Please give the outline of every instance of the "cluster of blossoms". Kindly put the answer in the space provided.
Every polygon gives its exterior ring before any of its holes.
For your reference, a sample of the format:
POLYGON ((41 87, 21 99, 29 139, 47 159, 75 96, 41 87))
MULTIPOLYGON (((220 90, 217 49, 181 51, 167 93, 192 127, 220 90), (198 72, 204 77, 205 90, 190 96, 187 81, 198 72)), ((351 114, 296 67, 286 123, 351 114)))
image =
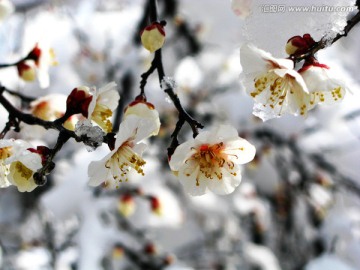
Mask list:
POLYGON ((275 58, 269 53, 257 48, 250 44, 246 44, 241 47, 240 54, 240 60, 243 70, 243 79, 242 81, 247 93, 253 97, 256 103, 254 107, 254 114, 265 121, 272 118, 278 117, 286 113, 306 116, 308 111, 314 108, 318 103, 330 104, 341 101, 344 97, 346 91, 343 82, 333 77, 330 72, 330 68, 327 65, 319 63, 316 58, 312 55, 305 58, 301 68, 297 69, 294 59, 310 49, 316 43, 308 33, 304 35, 292 37, 288 42, 286 46, 286 52, 291 56, 287 59, 279 59, 275 58))

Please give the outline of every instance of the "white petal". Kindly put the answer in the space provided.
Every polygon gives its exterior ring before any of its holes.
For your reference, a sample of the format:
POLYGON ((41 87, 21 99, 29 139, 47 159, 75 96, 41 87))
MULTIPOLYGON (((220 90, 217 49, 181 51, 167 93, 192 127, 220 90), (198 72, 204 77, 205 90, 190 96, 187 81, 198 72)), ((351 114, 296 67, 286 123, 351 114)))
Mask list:
POLYGON ((97 102, 98 102, 105 105, 106 106, 112 111, 113 111, 117 108, 119 100, 120 100, 120 96, 116 87, 118 85, 114 82, 111 82, 109 83, 98 90, 99 93, 98 94, 97 102))
POLYGON ((174 171, 178 171, 185 161, 195 153, 195 150, 190 149, 195 146, 195 141, 194 139, 190 139, 190 140, 183 143, 178 146, 173 154, 170 159, 169 164, 170 168, 174 171))
POLYGON ((44 68, 39 69, 37 71, 37 76, 39 83, 39 84, 41 88, 45 88, 49 87, 50 83, 50 80, 48 70, 44 68))
POLYGON ((346 87, 344 83, 340 80, 335 78, 330 74, 328 69, 323 68, 313 66, 315 67, 311 67, 303 72, 301 74, 308 87, 311 94, 311 100, 313 104, 321 103, 332 104, 340 101, 344 98, 346 91, 346 87))
POLYGON ((108 179, 109 171, 111 171, 107 168, 105 166, 107 160, 103 159, 104 160, 97 161, 93 161, 89 164, 88 169, 88 173, 89 179, 88 184, 91 186, 97 186, 101 184, 108 179))
POLYGON ((241 177, 241 172, 238 166, 239 165, 235 165, 234 170, 238 172, 236 176, 231 175, 229 172, 224 169, 222 170, 223 176, 223 177, 220 181, 216 178, 212 179, 208 179, 207 185, 210 190, 215 193, 219 195, 226 195, 232 193, 235 189, 241 182, 242 176, 241 177))
POLYGON ((154 125, 154 130, 151 135, 155 136, 159 133, 161 123, 160 122, 159 115, 158 111, 154 109, 150 109, 147 104, 142 103, 138 103, 138 104, 130 106, 126 109, 124 116, 124 119, 131 115, 134 115, 143 118, 147 118, 153 121, 154 121, 155 127, 154 125))
POLYGON ((197 146, 202 144, 206 144, 210 142, 209 141, 212 136, 213 135, 211 131, 205 131, 201 132, 196 136, 194 145, 197 146))
POLYGON ((255 147, 246 140, 241 138, 231 141, 225 142, 225 148, 222 152, 227 154, 229 155, 228 159, 237 164, 244 164, 250 162, 255 157, 256 149, 255 147))
POLYGON ((148 146, 144 143, 139 143, 135 145, 132 148, 133 151, 141 156, 147 147, 148 146))
POLYGON ((15 139, 1 139, 0 142, 0 148, 4 148, 6 147, 13 146, 15 142, 15 139))
POLYGON ((18 160, 22 163, 28 168, 35 172, 42 167, 42 159, 40 155, 39 154, 28 151, 25 151, 24 155, 18 156, 18 160))
POLYGON ((233 126, 229 125, 220 125, 216 127, 215 128, 212 132, 215 134, 208 139, 212 140, 212 138, 215 138, 217 140, 213 142, 216 143, 217 143, 226 141, 230 139, 238 138, 238 131, 233 126))
POLYGON ((194 167, 196 168, 192 168, 187 164, 185 164, 180 168, 179 173, 179 180, 187 193, 193 196, 198 196, 203 195, 207 192, 206 179, 205 180, 202 178, 202 174, 199 173, 199 166, 194 167), (198 176, 199 178, 199 184, 198 186, 196 185, 198 176), (190 174, 189 176, 186 174, 190 174))

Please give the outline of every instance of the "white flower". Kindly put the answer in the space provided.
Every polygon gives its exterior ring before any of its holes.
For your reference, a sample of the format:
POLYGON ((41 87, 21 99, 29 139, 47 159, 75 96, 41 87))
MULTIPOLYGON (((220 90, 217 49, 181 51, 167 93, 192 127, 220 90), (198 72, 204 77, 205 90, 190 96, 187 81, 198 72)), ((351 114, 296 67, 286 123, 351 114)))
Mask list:
POLYGON ((9 187, 7 186, 11 185, 9 181, 8 182, 7 177, 9 173, 10 165, 5 163, 5 160, 11 156, 13 152, 12 146, 14 141, 15 140, 12 139, 8 140, 0 140, 0 188, 9 187))
MULTIPOLYGON (((16 186, 20 192, 29 192, 33 190, 37 187, 33 178, 33 174, 42 167, 42 159, 40 154, 33 152, 29 150, 33 146, 25 141, 19 140, 1 140, 1 146, 7 147, 8 151, 8 156, 4 163, 7 167, 7 179, 9 183, 16 186)), ((1 149, 4 150, 4 148, 1 149)))
POLYGON ((27 58, 32 60, 34 61, 37 68, 37 77, 41 88, 46 88, 48 87, 50 83, 49 74, 49 67, 52 66, 57 65, 57 63, 55 59, 55 54, 53 49, 43 42, 41 44, 37 43, 33 49, 30 52, 27 57, 27 58))
POLYGON ((313 107, 310 102, 311 101, 308 89, 302 77, 294 68, 294 64, 292 60, 284 59, 277 59, 273 57, 268 53, 251 45, 242 45, 240 52, 240 59, 243 70, 243 83, 247 93, 251 95, 256 100, 254 114, 264 120, 264 121, 275 117, 278 117, 285 113, 297 115, 306 115, 307 111, 313 107))
POLYGON ((135 100, 129 104, 125 110, 124 114, 124 118, 125 120, 128 116, 133 115, 143 118, 151 120, 154 122, 154 129, 151 133, 152 136, 156 136, 159 132, 161 124, 160 122, 159 115, 158 111, 155 109, 154 105, 148 102, 140 100, 135 100))
POLYGON ((202 195, 206 193, 208 189, 217 194, 230 194, 241 183, 241 171, 239 165, 249 162, 254 158, 256 150, 254 146, 247 141, 239 137, 236 129, 228 125, 220 125, 212 130, 200 133, 197 137, 182 144, 177 147, 169 162, 170 168, 178 177, 187 192, 192 195, 202 195))
POLYGON ((231 0, 231 7, 234 13, 239 17, 243 19, 244 19, 249 16, 251 10, 252 0, 231 0))
POLYGON ((7 0, 0 0, 0 23, 10 15, 14 12, 15 9, 14 6, 11 1, 7 0))
POLYGON ((33 81, 37 78, 41 88, 46 88, 50 85, 49 72, 49 67, 57 64, 55 58, 55 54, 53 50, 43 43, 40 46, 38 42, 33 49, 27 55, 25 60, 18 63, 17 68, 19 76, 25 81, 29 82, 33 81))
POLYGON ((34 101, 30 103, 30 109, 32 114, 37 117, 43 120, 49 121, 53 121, 62 116, 63 116, 66 110, 66 96, 62 94, 50 94, 39 98, 34 101))
POLYGON ((89 105, 88 112, 88 117, 100 126, 104 131, 108 132, 112 132, 112 124, 110 120, 116 108, 117 108, 120 97, 118 92, 116 88, 116 82, 111 82, 99 89, 94 91, 92 99, 89 105))
POLYGON ((132 168, 140 174, 144 175, 143 167, 145 163, 141 156, 146 145, 140 142, 150 136, 154 129, 155 122, 148 119, 140 118, 134 115, 127 117, 120 125, 119 133, 117 135, 115 143, 115 148, 107 155, 99 161, 95 161, 91 162, 88 169, 89 181, 89 186, 96 186, 102 183, 109 185, 113 185, 115 181, 116 188, 119 182, 128 181, 128 174, 132 168))
POLYGON ((299 71, 305 82, 310 93, 310 105, 314 106, 318 103, 332 104, 340 101, 344 98, 346 90, 344 83, 334 77, 330 72, 330 68, 325 65, 316 63, 318 64, 310 65, 301 68, 299 71))

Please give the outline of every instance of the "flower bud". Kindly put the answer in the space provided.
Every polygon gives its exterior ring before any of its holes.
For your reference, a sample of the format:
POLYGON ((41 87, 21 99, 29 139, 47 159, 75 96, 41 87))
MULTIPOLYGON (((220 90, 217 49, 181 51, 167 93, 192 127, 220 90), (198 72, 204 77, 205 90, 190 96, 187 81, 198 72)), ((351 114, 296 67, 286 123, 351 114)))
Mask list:
POLYGON ((66 102, 67 104, 67 111, 70 111, 69 110, 74 114, 81 113, 83 116, 88 117, 88 111, 89 105, 92 99, 89 88, 85 86, 81 86, 74 89, 73 90, 68 97, 66 102))
POLYGON ((151 52, 154 52, 162 47, 165 41, 165 33, 164 29, 163 24, 156 22, 154 22, 146 27, 141 33, 141 40, 142 44, 145 48, 151 52))
POLYGON ((144 248, 144 252, 149 255, 154 255, 158 253, 156 252, 158 252, 156 247, 153 243, 149 243, 145 245, 144 248))
POLYGON ((124 253, 124 252, 123 248, 119 246, 115 246, 113 249, 112 253, 112 257, 115 259, 121 259, 123 257, 124 253))
POLYGON ((135 205, 134 201, 133 196, 129 194, 124 194, 120 199, 118 203, 118 210, 123 216, 127 217, 133 214, 135 210, 135 205))
POLYGON ((152 196, 150 198, 150 204, 152 212, 157 215, 161 216, 162 214, 162 209, 160 200, 156 197, 152 196))
POLYGON ((30 82, 35 80, 36 78, 36 71, 35 66, 32 61, 21 61, 21 62, 17 64, 17 68, 19 76, 19 77, 25 81, 30 82))
POLYGON ((302 36, 295 36, 289 39, 286 45, 285 49, 287 54, 291 55, 294 54, 299 54, 304 53, 311 47, 315 44, 315 42, 313 38, 312 38, 310 34, 305 34, 301 37, 302 36))
POLYGON ((305 48, 307 48, 307 44, 305 40, 300 36, 295 36, 291 38, 290 38, 287 43, 285 49, 287 54, 291 55, 297 53, 305 48))

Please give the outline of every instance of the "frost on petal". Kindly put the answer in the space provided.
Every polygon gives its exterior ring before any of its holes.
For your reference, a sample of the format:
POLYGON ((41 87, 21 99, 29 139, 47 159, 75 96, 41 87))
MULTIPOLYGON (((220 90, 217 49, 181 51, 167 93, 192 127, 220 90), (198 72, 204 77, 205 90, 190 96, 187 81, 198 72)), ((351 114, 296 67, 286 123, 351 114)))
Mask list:
POLYGON ((97 147, 101 145, 104 139, 105 134, 100 127, 96 126, 92 126, 91 122, 89 120, 85 119, 85 120, 78 121, 75 127, 75 134, 80 137, 84 138, 83 142, 86 146, 86 148, 89 152, 94 151, 97 147))

